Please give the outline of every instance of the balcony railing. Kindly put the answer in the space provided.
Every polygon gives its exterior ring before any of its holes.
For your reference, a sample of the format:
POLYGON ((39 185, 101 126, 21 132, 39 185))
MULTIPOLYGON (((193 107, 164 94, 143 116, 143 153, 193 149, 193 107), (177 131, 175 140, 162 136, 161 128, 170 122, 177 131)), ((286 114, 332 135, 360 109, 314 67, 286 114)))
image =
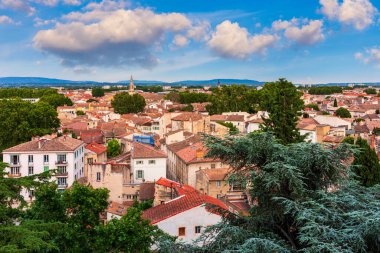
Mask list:
POLYGON ((58 165, 67 165, 67 161, 56 161, 55 164, 58 165))
POLYGON ((8 176, 10 178, 17 178, 21 177, 21 173, 17 173, 13 174, 9 173, 8 176))
POLYGON ((58 184, 58 189, 66 189, 68 185, 66 184, 58 184))
POLYGON ((55 176, 58 177, 67 177, 68 176, 68 172, 63 172, 57 171, 59 172, 56 172, 55 176))
POLYGON ((10 167, 19 167, 22 165, 19 163, 10 163, 10 167))

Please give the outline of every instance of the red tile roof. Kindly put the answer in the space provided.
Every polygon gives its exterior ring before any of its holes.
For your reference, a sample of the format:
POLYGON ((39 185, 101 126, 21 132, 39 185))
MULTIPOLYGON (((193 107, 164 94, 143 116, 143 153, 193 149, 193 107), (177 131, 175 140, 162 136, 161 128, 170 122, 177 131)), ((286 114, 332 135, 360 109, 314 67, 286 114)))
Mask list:
MULTIPOLYGON (((151 208, 143 212, 143 218, 150 220, 153 225, 161 221, 204 204, 208 204, 228 211, 228 208, 222 201, 217 199, 200 193, 190 186, 182 186, 177 183, 167 179, 161 178, 155 183, 160 184, 170 185, 168 187, 174 188, 178 191, 183 193, 177 198, 169 201, 165 203, 151 208)), ((206 210, 210 212, 217 213, 212 209, 206 206, 206 210)))
POLYGON ((133 150, 131 151, 132 157, 133 159, 156 158, 166 158, 167 156, 164 152, 153 147, 149 145, 140 143, 138 142, 134 142, 133 145, 133 150))
POLYGON ((104 146, 100 144, 94 142, 92 143, 91 143, 85 146, 85 148, 97 154, 98 155, 103 153, 107 151, 107 148, 104 146))
POLYGON ((174 121, 197 121, 202 119, 202 116, 200 114, 189 112, 185 112, 187 113, 183 113, 171 119, 174 121))
POLYGON ((73 151, 83 144, 82 140, 75 139, 68 136, 63 136, 51 139, 46 139, 34 140, 14 146, 3 151, 4 152, 19 152, 42 151, 73 151), (40 141, 40 145, 39 147, 39 143, 40 141))

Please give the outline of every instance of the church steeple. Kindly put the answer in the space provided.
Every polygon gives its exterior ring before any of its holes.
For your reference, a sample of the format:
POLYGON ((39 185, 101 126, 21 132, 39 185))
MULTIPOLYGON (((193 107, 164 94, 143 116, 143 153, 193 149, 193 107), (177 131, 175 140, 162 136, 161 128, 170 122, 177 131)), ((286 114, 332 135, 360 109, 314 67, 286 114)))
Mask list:
POLYGON ((134 82, 132 75, 131 75, 129 87, 129 93, 131 94, 135 93, 134 92, 135 87, 134 82))

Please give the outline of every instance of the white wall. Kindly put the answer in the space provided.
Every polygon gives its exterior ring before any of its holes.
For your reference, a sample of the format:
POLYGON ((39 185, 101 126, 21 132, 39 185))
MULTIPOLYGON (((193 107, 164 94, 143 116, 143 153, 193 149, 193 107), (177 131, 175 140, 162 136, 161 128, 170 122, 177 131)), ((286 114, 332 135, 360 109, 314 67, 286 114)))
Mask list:
POLYGON ((136 178, 137 174, 137 170, 141 170, 144 171, 144 177, 145 181, 156 181, 160 178, 162 177, 166 178, 166 158, 147 158, 145 159, 131 159, 132 166, 133 180, 136 183, 142 183, 143 181, 142 179, 138 179, 136 178), (149 164, 150 159, 151 160, 155 160, 155 164, 149 164), (140 164, 137 164, 137 161, 141 161, 144 163, 140 164))
POLYGON ((206 210, 205 205, 199 206, 178 214, 155 224, 156 225, 165 232, 173 236, 178 236, 178 227, 185 227, 186 235, 178 237, 178 239, 182 240, 189 243, 198 238, 202 234, 195 234, 195 226, 202 226, 201 233, 208 226, 214 225, 221 222, 221 216, 217 215, 218 214, 211 213, 206 210))
POLYGON ((247 130, 246 129, 247 133, 250 133, 254 131, 260 130, 260 124, 258 123, 248 123, 247 130))
POLYGON ((316 143, 317 141, 316 131, 312 131, 300 129, 300 134, 303 135, 307 135, 305 139, 306 142, 316 143))

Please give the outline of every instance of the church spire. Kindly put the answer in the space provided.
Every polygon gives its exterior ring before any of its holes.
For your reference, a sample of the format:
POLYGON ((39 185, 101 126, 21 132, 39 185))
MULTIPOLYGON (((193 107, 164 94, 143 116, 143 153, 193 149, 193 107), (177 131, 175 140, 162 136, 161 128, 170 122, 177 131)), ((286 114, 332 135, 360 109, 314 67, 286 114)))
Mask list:
POLYGON ((135 86, 134 83, 133 76, 131 75, 129 87, 129 93, 132 94, 134 93, 135 86))

